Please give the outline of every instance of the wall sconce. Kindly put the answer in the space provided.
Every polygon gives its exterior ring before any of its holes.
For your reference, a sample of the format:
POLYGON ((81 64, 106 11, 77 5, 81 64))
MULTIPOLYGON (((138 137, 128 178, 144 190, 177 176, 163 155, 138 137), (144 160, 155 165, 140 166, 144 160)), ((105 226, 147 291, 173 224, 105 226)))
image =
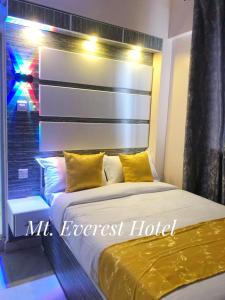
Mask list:
POLYGON ((32 83, 33 81, 33 76, 31 74, 15 73, 15 81, 19 82, 32 83))
POLYGON ((90 36, 89 39, 83 42, 83 47, 86 51, 91 52, 95 52, 97 48, 97 37, 95 36, 90 36))
POLYGON ((38 111, 39 105, 35 92, 35 87, 33 84, 34 78, 31 72, 35 71, 36 63, 36 59, 34 54, 31 55, 25 59, 24 59, 16 49, 12 49, 10 45, 7 45, 8 54, 11 60, 12 74, 12 79, 9 84, 9 92, 7 98, 8 106, 11 110, 24 111, 38 111))

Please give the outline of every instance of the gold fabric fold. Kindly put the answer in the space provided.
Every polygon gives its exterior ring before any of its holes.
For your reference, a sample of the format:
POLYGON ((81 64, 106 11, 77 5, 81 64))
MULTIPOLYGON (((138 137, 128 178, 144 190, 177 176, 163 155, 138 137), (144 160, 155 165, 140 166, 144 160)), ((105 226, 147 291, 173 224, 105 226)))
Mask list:
POLYGON ((100 256, 99 265, 99 283, 101 288, 107 299, 114 300, 152 300, 159 299, 178 288, 216 275, 225 271, 225 219, 218 219, 189 226, 176 230, 174 236, 168 234, 165 236, 153 236, 140 238, 113 245, 105 249, 100 256))

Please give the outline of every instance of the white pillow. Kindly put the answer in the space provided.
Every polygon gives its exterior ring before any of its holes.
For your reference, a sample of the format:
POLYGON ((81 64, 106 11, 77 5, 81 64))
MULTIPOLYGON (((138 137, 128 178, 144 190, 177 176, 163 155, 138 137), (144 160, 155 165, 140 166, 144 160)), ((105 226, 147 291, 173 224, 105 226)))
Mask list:
POLYGON ((119 156, 109 156, 105 155, 104 158, 104 167, 108 184, 119 183, 123 182, 124 180, 122 165, 120 161, 119 156))
MULTIPOLYGON (((36 158, 36 160, 44 170, 45 189, 44 192, 45 196, 48 201, 50 201, 50 200, 52 193, 55 193, 65 191, 66 187, 66 167, 65 158, 63 157, 49 157, 47 158, 36 158)), ((102 172, 103 185, 107 184, 106 183, 106 178, 105 173, 103 168, 102 172)))
POLYGON ((44 170, 45 189, 44 190, 45 196, 48 201, 52 193, 60 192, 65 190, 66 188, 66 169, 65 158, 63 157, 49 157, 47 158, 36 158, 37 161, 44 170))
MULTIPOLYGON (((120 161, 119 156, 109 156, 105 155, 104 158, 104 167, 108 184, 119 183, 124 182, 124 178, 123 174, 122 165, 120 161)), ((148 153, 149 161, 149 162, 154 180, 159 180, 159 177, 156 170, 151 157, 150 152, 149 150, 145 151, 148 153)))

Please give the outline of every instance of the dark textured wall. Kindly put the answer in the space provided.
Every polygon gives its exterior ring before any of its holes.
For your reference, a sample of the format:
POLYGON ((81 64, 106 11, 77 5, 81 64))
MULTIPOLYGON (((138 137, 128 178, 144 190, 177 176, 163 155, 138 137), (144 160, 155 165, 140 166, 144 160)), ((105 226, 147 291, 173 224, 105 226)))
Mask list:
MULTIPOLYGON (((30 96, 24 92, 21 94, 17 93, 13 95, 14 78, 13 63, 15 57, 25 64, 28 62, 32 65, 32 74, 34 77, 34 81, 32 85, 32 90, 37 101, 38 101, 38 88, 39 84, 38 73, 38 47, 43 46, 76 52, 82 52, 82 39, 53 32, 43 32, 43 36, 41 42, 36 45, 25 37, 23 26, 7 23, 7 65, 8 105, 8 164, 9 194, 9 198, 25 197, 31 195, 35 195, 40 193, 40 169, 35 160, 35 156, 43 156, 60 155, 63 153, 39 153, 38 136, 38 132, 39 116, 38 111, 28 112, 16 112, 16 101, 24 98, 29 99, 30 96), (28 179, 18 179, 18 168, 29 168, 29 175, 28 179)), ((126 49, 117 46, 102 44, 97 55, 114 59, 126 59, 126 49)), ((152 54, 148 53, 143 53, 142 63, 152 65, 152 54)), ((117 150, 109 151, 109 153, 119 152, 117 150)), ((122 151, 129 152, 128 148, 122 151)), ((129 150, 134 152, 134 149, 129 150)), ((38 107, 38 102, 36 106, 38 107)))

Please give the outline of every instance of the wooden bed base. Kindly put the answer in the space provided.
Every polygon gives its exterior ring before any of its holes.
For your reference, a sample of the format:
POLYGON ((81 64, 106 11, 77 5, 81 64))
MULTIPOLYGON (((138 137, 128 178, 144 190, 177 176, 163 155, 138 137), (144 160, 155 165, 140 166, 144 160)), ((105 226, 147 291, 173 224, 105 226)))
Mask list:
POLYGON ((64 241, 60 236, 52 224, 50 227, 50 231, 52 234, 52 236, 43 237, 42 241, 45 252, 50 262, 61 285, 67 298, 70 300, 103 300, 103 298, 93 283, 87 275, 74 256, 64 241))

